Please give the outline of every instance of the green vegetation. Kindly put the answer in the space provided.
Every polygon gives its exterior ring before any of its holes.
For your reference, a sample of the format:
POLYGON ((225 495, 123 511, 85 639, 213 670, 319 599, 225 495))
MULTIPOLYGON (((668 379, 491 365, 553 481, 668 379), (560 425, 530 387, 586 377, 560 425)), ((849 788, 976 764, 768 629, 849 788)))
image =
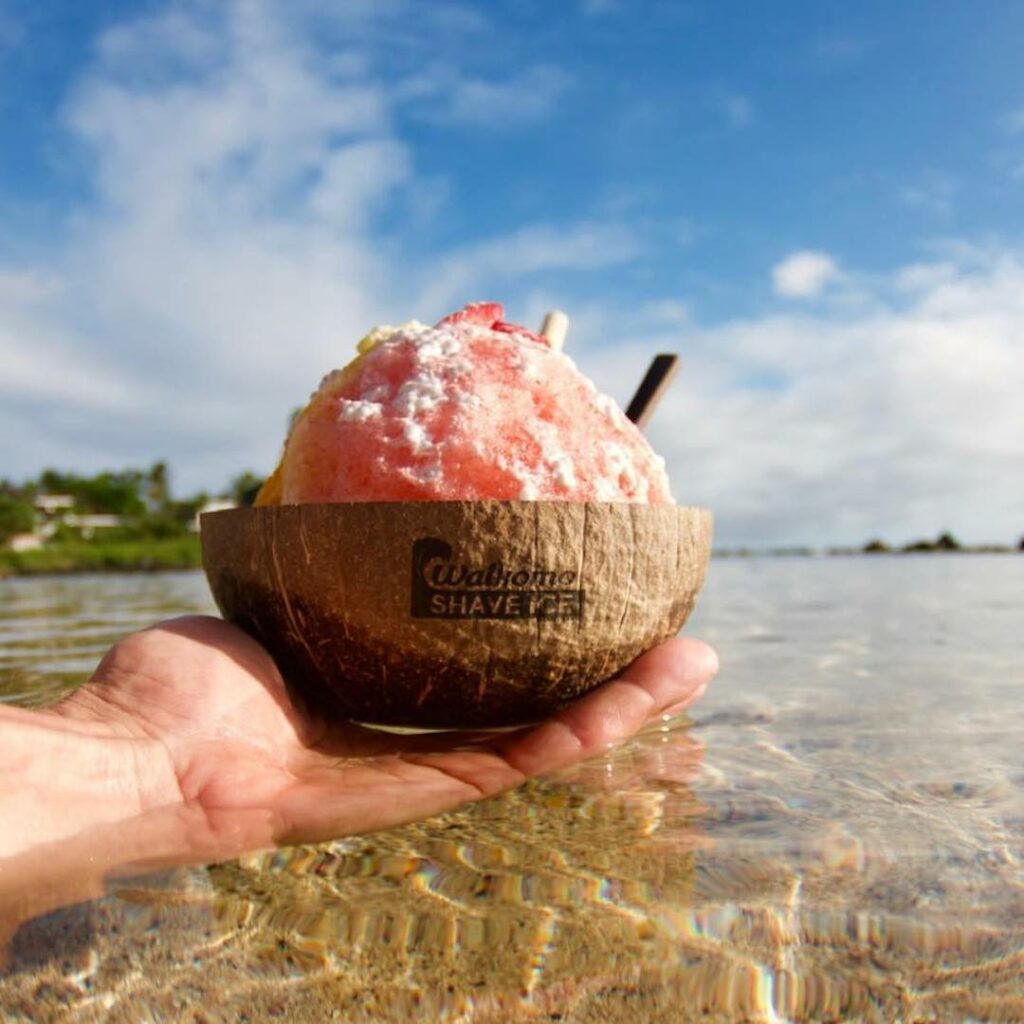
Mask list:
POLYGON ((1024 552, 1024 536, 1016 548, 1005 544, 989 544, 969 545, 963 544, 950 532, 942 532, 934 540, 926 539, 916 540, 897 547, 880 538, 873 538, 861 546, 830 546, 823 550, 801 547, 714 549, 713 554, 717 558, 728 557, 816 556, 900 555, 922 553, 1006 554, 1016 550, 1024 552))
POLYGON ((36 479, 19 485, 0 479, 0 577, 12 574, 190 569, 200 566, 200 549, 195 517, 212 500, 250 505, 262 481, 249 471, 238 475, 223 494, 214 497, 204 492, 179 500, 172 498, 168 463, 159 460, 147 470, 133 469, 100 472, 92 477, 48 468, 36 479))
POLYGON ((867 554, 880 554, 889 553, 893 550, 888 543, 883 540, 875 538, 871 540, 863 547, 862 551, 867 554))
POLYGON ((252 505, 265 479, 250 472, 246 471, 233 479, 229 491, 229 496, 238 505, 252 505))
MULTIPOLYGON (((143 485, 148 475, 141 471, 132 469, 116 472, 104 471, 92 477, 85 477, 70 473, 62 473, 49 468, 43 472, 34 487, 38 493, 68 494, 75 500, 75 509, 81 513, 108 514, 136 518, 144 516, 148 510, 147 505, 142 496, 143 485)), ((157 463, 150 472, 156 471, 164 463, 157 463)))
POLYGON ((934 540, 918 540, 905 546, 901 549, 906 552, 960 551, 964 548, 957 539, 947 532, 943 532, 934 540))
POLYGON ((34 550, 18 551, 7 549, 0 550, 0 575, 113 571, 148 571, 194 569, 201 565, 199 538, 193 534, 172 538, 157 538, 142 540, 72 540, 56 541, 34 550))
POLYGON ((35 511, 31 502, 13 493, 0 493, 0 544, 4 543, 11 537, 17 534, 31 531, 35 524, 35 511))
MULTIPOLYGON (((13 574, 193 569, 200 565, 200 550, 195 517, 211 500, 249 506, 263 482, 262 478, 248 471, 238 474, 220 494, 199 493, 184 499, 172 498, 169 466, 158 460, 147 471, 134 468, 101 472, 91 477, 47 468, 37 479, 18 485, 0 478, 0 577, 13 574), (24 542, 12 547, 11 538, 24 542)), ((795 556, 927 553, 1005 553, 1016 549, 1009 545, 964 546, 950 532, 943 532, 933 540, 918 540, 897 547, 877 537, 858 547, 831 547, 822 551, 805 547, 715 549, 715 557, 795 556)), ((1024 536, 1015 548, 1024 553, 1024 536)))

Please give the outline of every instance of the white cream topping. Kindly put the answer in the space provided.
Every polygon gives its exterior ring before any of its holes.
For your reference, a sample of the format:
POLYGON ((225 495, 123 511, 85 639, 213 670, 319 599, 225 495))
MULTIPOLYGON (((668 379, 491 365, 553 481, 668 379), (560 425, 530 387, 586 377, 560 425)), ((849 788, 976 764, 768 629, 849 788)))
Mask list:
POLYGON ((402 423, 402 433, 404 438, 414 452, 420 452, 431 448, 431 441, 426 431, 422 425, 414 420, 410 419, 405 419, 402 423))
POLYGON ((365 422, 382 415, 383 409, 381 403, 365 400, 358 400, 340 399, 338 408, 337 419, 342 422, 365 422))
POLYGON ((577 483, 575 468, 572 460, 565 452, 547 457, 546 461, 555 479, 559 484, 568 489, 574 488, 577 483))
POLYGON ((446 398, 445 382, 442 376, 423 372, 403 383, 396 396, 395 408, 406 417, 411 417, 436 410, 446 398))
MULTIPOLYGON (((364 354, 382 345, 407 343, 413 346, 413 371, 388 404, 397 415, 395 440, 407 445, 414 455, 435 454, 429 464, 403 467, 403 476, 427 484, 435 483, 444 477, 439 448, 431 439, 422 421, 450 402, 456 413, 455 428, 472 434, 474 413, 484 403, 461 378, 473 372, 469 346, 474 336, 489 335, 491 329, 466 322, 433 328, 412 320, 398 328, 387 326, 375 327, 356 346, 364 354)), ((647 501, 652 489, 647 475, 661 476, 668 491, 664 459, 651 452, 649 456, 613 439, 597 442, 599 472, 587 468, 596 501, 647 501)), ((569 493, 579 487, 582 472, 563 442, 561 429, 539 417, 523 424, 540 447, 540 465, 536 470, 517 459, 510 461, 499 457, 496 464, 519 482, 519 500, 536 500, 554 486, 569 493)), ((581 382, 584 392, 620 436, 632 429, 619 405, 610 396, 599 393, 568 355, 537 343, 534 339, 514 332, 504 336, 516 342, 507 356, 510 365, 528 384, 543 386, 552 376, 551 359, 562 360, 564 367, 581 382)), ((338 400, 338 420, 348 422, 366 422, 382 415, 391 388, 386 382, 367 389, 361 400, 338 400)), ((334 371, 325 377, 319 390, 329 389, 342 371, 334 371)), ((470 441, 474 450, 485 457, 480 439, 470 441)))
POLYGON ((538 499, 540 493, 538 485, 535 479, 531 476, 526 476, 526 478, 521 480, 521 485, 517 500, 524 501, 532 501, 538 499))
POLYGON ((357 342, 356 349, 361 354, 365 354, 381 343, 387 341, 397 334, 410 334, 414 332, 429 329, 423 324, 415 320, 409 320, 399 328, 388 325, 382 325, 375 327, 357 342))

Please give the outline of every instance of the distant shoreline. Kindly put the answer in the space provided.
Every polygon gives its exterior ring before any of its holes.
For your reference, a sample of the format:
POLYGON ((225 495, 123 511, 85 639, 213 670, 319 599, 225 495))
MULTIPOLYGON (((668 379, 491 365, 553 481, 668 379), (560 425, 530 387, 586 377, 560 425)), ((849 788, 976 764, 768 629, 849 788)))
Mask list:
POLYGON ((821 549, 809 548, 780 548, 758 549, 739 548, 714 549, 712 557, 720 559, 782 557, 817 558, 838 558, 861 557, 871 558, 890 557, 909 557, 934 554, 954 557, 960 555, 989 555, 1024 554, 1021 549, 1009 546, 991 545, 962 546, 953 550, 935 547, 922 547, 904 548, 881 551, 866 551, 862 548, 851 548, 833 547, 821 549))
POLYGON ((34 549, 22 551, 0 550, 0 578, 20 576, 55 575, 70 575, 86 573, 149 573, 201 568, 201 553, 199 537, 191 535, 179 537, 96 542, 78 540, 55 543, 34 549))
MULTIPOLYGON (((95 573, 156 573, 201 569, 201 551, 198 537, 190 536, 162 539, 108 542, 66 542, 24 552, 0 550, 0 579, 33 576, 62 576, 95 573)), ((918 546, 885 550, 837 547, 819 549, 808 547, 791 547, 756 549, 742 547, 715 549, 711 556, 717 560, 772 558, 800 558, 901 557, 934 554, 954 557, 958 555, 1001 555, 1024 554, 1019 548, 994 545, 981 545, 950 548, 918 546)))

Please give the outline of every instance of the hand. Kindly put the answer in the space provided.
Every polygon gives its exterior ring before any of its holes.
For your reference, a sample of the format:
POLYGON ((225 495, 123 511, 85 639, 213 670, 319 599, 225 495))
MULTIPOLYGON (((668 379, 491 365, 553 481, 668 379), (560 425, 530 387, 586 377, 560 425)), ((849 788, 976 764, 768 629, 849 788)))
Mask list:
POLYGON ((617 680, 607 683, 542 724, 510 732, 442 733, 398 735, 347 723, 328 724, 303 717, 289 701, 281 675, 265 650, 241 630, 215 618, 189 617, 167 622, 125 638, 104 658, 92 681, 58 707, 58 714, 109 729, 111 735, 155 744, 167 764, 139 783, 142 810, 177 803, 197 813, 200 824, 189 827, 191 854, 211 860, 284 843, 321 841, 341 835, 376 830, 447 811, 514 786, 529 777, 559 769, 607 750, 668 712, 675 712, 699 697, 717 669, 717 658, 706 644, 676 637, 638 659, 617 680))
POLYGON ((637 659, 624 673, 539 725, 508 732, 440 733, 401 736, 346 723, 329 724, 304 717, 289 701, 284 683, 269 654, 243 632, 215 618, 190 617, 166 622, 123 639, 104 658, 92 680, 50 711, 34 712, 0 705, 0 944, 1 965, 7 938, 25 921, 60 906, 101 895, 108 878, 126 870, 224 859, 282 844, 313 841, 384 828, 443 812, 514 786, 526 778, 572 765, 602 752, 699 697, 718 667, 714 652, 699 641, 675 638, 637 659))

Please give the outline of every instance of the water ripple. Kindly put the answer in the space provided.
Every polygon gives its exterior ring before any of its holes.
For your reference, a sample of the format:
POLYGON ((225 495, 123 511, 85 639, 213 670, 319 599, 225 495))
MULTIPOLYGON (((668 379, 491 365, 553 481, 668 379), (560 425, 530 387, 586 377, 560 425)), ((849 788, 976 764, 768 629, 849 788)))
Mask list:
MULTIPOLYGON (((447 816, 389 831, 114 884, 105 898, 52 914, 21 929, 0 982, 0 1019, 15 1022, 314 1020, 467 1022, 568 1021, 1020 1020, 1024 1018, 1024 784, 1019 758, 1024 712, 1019 696, 1024 659, 1017 637, 1024 587, 1019 558, 943 559, 717 561, 691 628, 721 649, 723 674, 692 718, 669 721, 606 757, 447 816)), ((160 617, 212 608, 201 575, 0 581, 0 701, 45 704, 81 681, 115 637, 160 617)))

